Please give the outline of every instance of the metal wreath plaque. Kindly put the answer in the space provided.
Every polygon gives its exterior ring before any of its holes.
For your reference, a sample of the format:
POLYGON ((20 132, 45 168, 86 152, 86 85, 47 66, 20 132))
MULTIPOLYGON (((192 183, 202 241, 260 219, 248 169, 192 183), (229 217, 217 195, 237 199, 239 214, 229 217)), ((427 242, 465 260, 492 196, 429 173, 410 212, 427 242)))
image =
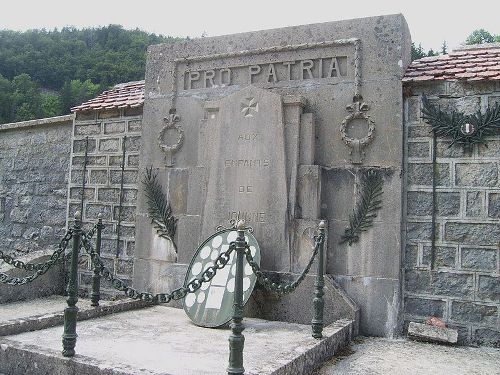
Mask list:
MULTIPOLYGON (((236 266, 236 251, 233 251, 226 266, 219 270, 211 282, 203 283, 201 287, 193 293, 189 293, 184 300, 183 305, 185 312, 196 325, 206 327, 220 327, 231 320, 233 309, 236 266)), ((237 239, 237 231, 233 229, 225 229, 214 234, 204 241, 198 248, 188 268, 185 279, 185 285, 195 278, 200 277, 203 271, 212 266, 219 255, 229 249, 229 244, 237 239)), ((243 278, 243 305, 247 303, 254 288, 257 279, 250 265, 245 262, 243 278)), ((245 231, 245 239, 249 246, 252 255, 255 261, 260 265, 260 249, 257 241, 251 233, 245 231)))

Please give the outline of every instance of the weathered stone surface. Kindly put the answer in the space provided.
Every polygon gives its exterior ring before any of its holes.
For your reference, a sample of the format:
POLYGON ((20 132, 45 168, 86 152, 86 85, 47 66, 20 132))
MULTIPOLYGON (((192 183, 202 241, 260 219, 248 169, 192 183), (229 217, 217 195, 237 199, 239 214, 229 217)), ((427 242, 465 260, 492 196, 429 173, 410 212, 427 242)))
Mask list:
POLYGON ((447 272, 436 272, 431 276, 428 270, 407 270, 405 273, 405 279, 406 291, 414 293, 433 294, 443 296, 451 296, 465 298, 469 298, 473 296, 474 292, 474 278, 472 274, 455 273, 447 272))
MULTIPOLYGON (((457 250, 456 247, 448 246, 435 246, 435 266, 440 267, 454 267, 455 265, 456 254, 457 250)), ((422 265, 430 265, 431 255, 431 246, 423 246, 423 254, 422 265)))
POLYGON ((457 330, 432 326, 425 324, 410 322, 408 330, 408 334, 409 338, 433 342, 456 343, 458 338, 458 334, 457 330))
POLYGON ((499 157, 500 155, 500 140, 488 140, 486 144, 483 144, 478 147, 478 151, 480 156, 485 157, 499 157))
POLYGON ((101 126, 100 122, 95 124, 86 124, 76 125, 74 128, 74 134, 77 135, 92 135, 99 134, 101 131, 101 126))
MULTIPOLYGON (((73 153, 85 153, 87 141, 86 139, 79 139, 73 141, 73 153)), ((89 138, 88 141, 88 152, 91 153, 95 152, 96 146, 96 140, 93 138, 89 138)))
POLYGON ((496 186, 498 181, 498 165, 495 163, 457 163, 455 166, 455 182, 457 186, 469 186, 476 187, 474 186, 492 187, 496 186))
POLYGON ((106 139, 101 139, 99 142, 99 151, 102 152, 115 152, 119 151, 120 144, 120 140, 117 138, 104 138, 106 139))
MULTIPOLYGON (((429 163, 412 163, 408 165, 408 185, 417 185, 432 186, 433 176, 433 165, 429 163)), ((444 186, 449 185, 450 181, 450 169, 449 164, 439 163, 436 165, 437 171, 437 176, 436 182, 437 186, 444 186)))
POLYGON ((497 258, 498 250, 489 248, 477 248, 461 247, 461 256, 462 268, 480 271, 480 270, 487 271, 492 271, 496 270, 497 266, 497 258))
POLYGON ((108 122, 104 123, 104 132, 105 134, 122 133, 125 131, 125 123, 124 121, 120 121, 118 122, 108 122))
POLYGON ((497 276, 479 275, 479 281, 478 296, 482 299, 498 303, 500 302, 500 278, 497 276))
POLYGON ((427 141, 423 142, 409 142, 408 145, 408 157, 419 158, 426 158, 430 156, 430 143, 427 141))
POLYGON ((500 348, 500 330, 489 329, 481 328, 477 328, 474 332, 474 341, 476 344, 483 345, 491 346, 496 348, 500 348))
POLYGON ((465 322, 484 323, 488 323, 497 324, 498 320, 498 307, 496 306, 486 305, 477 303, 469 302, 452 301, 451 308, 451 319, 458 321, 465 322))
POLYGON ((453 145, 451 140, 446 140, 438 139, 437 144, 437 157, 442 158, 452 158, 461 157, 465 155, 465 153, 464 148, 460 145, 454 144, 453 145))
MULTIPOLYGON (((432 231, 432 224, 425 222, 408 222, 406 229, 406 235, 408 240, 430 240, 432 231)), ((436 231, 436 238, 439 238, 439 224, 436 224, 435 233, 436 231)))
POLYGON ((490 193, 488 196, 488 216, 492 218, 500 219, 500 193, 490 193))
POLYGON ((418 256, 418 246, 416 245, 411 244, 407 244, 405 248, 405 251, 404 264, 406 268, 412 268, 417 266, 418 256))
POLYGON ((409 297, 405 298, 405 312, 408 314, 417 316, 428 317, 432 316, 439 317, 443 317, 446 306, 446 302, 442 300, 428 299, 409 297))
POLYGON ((408 125, 408 138, 422 138, 431 136, 432 129, 431 126, 425 123, 421 123, 417 125, 408 125))
POLYGON ((500 226, 493 223, 471 223, 449 222, 445 224, 445 239, 448 241, 472 245, 497 245, 500 234, 500 226))
MULTIPOLYGON (((432 192, 410 191, 408 195, 407 205, 408 215, 423 216, 428 216, 432 215, 433 206, 432 205, 432 192)), ((459 214, 460 210, 460 193, 438 192, 436 196, 436 212, 438 216, 455 216, 459 214)))
POLYGON ((484 202, 485 196, 484 192, 480 191, 468 191, 466 194, 466 215, 472 217, 476 217, 483 216, 484 212, 484 206, 485 208, 484 202))

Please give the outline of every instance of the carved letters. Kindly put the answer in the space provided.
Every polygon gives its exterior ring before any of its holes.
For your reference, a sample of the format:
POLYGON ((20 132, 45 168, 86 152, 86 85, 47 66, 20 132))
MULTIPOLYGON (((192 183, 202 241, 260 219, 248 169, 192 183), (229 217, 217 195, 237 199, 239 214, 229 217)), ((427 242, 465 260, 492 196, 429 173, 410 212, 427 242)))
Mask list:
POLYGON ((186 69, 184 72, 184 89, 189 90, 194 89, 223 87, 238 84, 273 83, 284 81, 298 81, 312 79, 340 78, 347 77, 347 56, 333 56, 335 57, 308 59, 293 61, 272 62, 270 63, 228 67, 200 70, 194 70, 186 69))

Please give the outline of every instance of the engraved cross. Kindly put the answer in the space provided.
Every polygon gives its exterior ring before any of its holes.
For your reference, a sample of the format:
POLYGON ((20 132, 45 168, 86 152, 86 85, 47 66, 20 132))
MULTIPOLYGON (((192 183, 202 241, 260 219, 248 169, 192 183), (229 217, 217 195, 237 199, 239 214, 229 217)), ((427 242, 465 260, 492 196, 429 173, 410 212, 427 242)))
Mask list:
POLYGON ((248 98, 245 98, 241 103, 241 113, 242 113, 244 117, 253 117, 252 111, 253 112, 258 112, 258 102, 252 97, 248 98))

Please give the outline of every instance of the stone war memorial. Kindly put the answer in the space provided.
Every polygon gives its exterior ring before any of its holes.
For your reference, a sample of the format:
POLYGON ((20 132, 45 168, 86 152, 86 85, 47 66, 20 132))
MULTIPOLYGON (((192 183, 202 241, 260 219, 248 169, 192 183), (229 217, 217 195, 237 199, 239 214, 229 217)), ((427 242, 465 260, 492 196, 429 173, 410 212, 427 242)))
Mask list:
POLYGON ((499 177, 500 121, 500 45, 481 45, 411 62, 411 36, 403 15, 390 15, 180 41, 149 47, 144 81, 123 83, 72 109, 73 115, 0 126, 0 352, 0 373, 12 374, 222 374, 309 374, 345 347, 357 336, 407 337, 463 345, 500 346, 500 246, 500 181, 499 177))

